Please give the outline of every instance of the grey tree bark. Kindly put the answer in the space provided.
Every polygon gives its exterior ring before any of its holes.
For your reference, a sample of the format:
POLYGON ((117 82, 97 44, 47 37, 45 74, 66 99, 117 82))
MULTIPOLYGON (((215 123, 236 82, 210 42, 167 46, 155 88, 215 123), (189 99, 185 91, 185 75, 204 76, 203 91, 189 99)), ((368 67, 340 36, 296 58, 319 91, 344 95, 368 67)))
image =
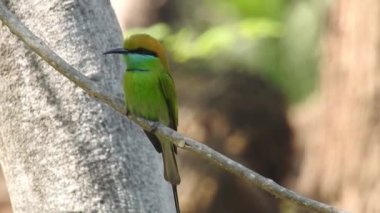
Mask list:
MULTIPOLYGON (((109 108, 95 101, 49 66, 30 50, 10 32, 6 26, 0 24, 0 161, 2 165, 13 207, 14 212, 58 212, 62 211, 105 212, 175 212, 169 185, 163 180, 161 160, 142 132, 133 124, 109 108)), ((14 0, 5 2, 9 8, 36 34, 61 56, 79 70, 106 89, 121 96, 120 78, 124 68, 118 57, 103 57, 102 52, 113 47, 119 47, 122 43, 121 33, 109 1, 95 0, 14 0)))

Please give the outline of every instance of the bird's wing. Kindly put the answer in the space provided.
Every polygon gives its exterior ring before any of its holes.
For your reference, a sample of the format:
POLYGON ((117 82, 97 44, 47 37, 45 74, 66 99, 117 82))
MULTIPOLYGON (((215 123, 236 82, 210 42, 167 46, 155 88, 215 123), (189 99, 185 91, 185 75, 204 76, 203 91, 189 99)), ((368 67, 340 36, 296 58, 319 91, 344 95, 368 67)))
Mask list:
POLYGON ((168 72, 166 72, 160 75, 160 85, 168 108, 170 121, 169 127, 175 130, 177 130, 178 122, 178 109, 177 105, 175 88, 173 79, 172 78, 168 72))

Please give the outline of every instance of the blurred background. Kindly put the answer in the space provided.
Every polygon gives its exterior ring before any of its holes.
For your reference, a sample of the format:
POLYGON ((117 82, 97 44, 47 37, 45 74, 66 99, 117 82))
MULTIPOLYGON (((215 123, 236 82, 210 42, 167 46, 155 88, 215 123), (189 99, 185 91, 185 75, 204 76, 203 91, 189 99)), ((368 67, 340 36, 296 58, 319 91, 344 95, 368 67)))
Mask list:
MULTIPOLYGON (((367 0, 361 3, 345 0, 233 0, 176 0, 113 0, 112 4, 126 36, 139 32, 148 33, 163 41, 171 58, 172 73, 176 83, 180 106, 179 132, 197 139, 254 170, 300 193, 352 212, 380 212, 380 164, 380 124, 380 87, 377 72, 380 68, 380 4, 378 0, 367 0)), ((182 182, 179 188, 180 203, 183 212, 308 212, 277 199, 236 178, 192 154, 180 150, 179 161, 182 182)))
MULTIPOLYGON (((380 68, 380 3, 376 0, 367 0, 361 3, 345 0, 328 1, 324 0, 176 0, 110 0, 126 37, 135 33, 148 33, 161 40, 167 47, 180 104, 179 132, 194 138, 267 177, 302 194, 336 206, 350 212, 380 212, 380 135, 380 87, 377 72, 380 68)), ((182 181, 179 187, 180 206, 183 212, 290 212, 309 212, 283 201, 279 200, 218 168, 195 155, 179 150, 179 165, 182 181)), ((6 206, 6 194, 0 197, 0 206, 6 206)))

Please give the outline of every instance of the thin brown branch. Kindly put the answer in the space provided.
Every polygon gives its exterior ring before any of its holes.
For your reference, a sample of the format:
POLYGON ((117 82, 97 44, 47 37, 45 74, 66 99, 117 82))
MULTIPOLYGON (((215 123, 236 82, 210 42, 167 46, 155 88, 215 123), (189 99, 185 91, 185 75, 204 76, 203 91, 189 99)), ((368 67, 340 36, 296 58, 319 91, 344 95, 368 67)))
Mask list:
MULTIPOLYGON (((302 207, 318 212, 323 212, 334 213, 343 212, 331 206, 308 198, 300 195, 286 188, 281 186, 270 179, 266 178, 259 174, 236 162, 203 144, 190 138, 185 137, 175 131, 160 124, 156 124, 153 122, 133 116, 127 116, 138 124, 144 129, 150 131, 156 126, 155 134, 170 141, 179 147, 194 153, 214 163, 229 172, 266 191, 277 197, 288 201, 302 207)), ((39 38, 35 35, 19 21, 17 17, 8 10, 4 3, 0 0, 0 19, 10 30, 14 34, 35 52, 44 60, 76 85, 84 90, 91 96, 100 102, 108 105, 125 116, 125 109, 123 101, 117 98, 112 94, 108 94, 105 90, 101 88, 66 62, 53 51, 39 38)))

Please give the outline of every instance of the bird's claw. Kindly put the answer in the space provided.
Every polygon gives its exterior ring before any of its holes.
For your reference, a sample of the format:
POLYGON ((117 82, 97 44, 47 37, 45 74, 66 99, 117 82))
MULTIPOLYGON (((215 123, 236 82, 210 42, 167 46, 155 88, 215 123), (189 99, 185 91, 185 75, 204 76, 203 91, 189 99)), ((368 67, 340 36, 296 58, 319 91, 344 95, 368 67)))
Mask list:
POLYGON ((153 122, 153 124, 152 124, 150 132, 153 133, 157 130, 159 126, 159 122, 153 122))
POLYGON ((127 117, 131 114, 130 113, 127 107, 126 110, 125 114, 127 117))

